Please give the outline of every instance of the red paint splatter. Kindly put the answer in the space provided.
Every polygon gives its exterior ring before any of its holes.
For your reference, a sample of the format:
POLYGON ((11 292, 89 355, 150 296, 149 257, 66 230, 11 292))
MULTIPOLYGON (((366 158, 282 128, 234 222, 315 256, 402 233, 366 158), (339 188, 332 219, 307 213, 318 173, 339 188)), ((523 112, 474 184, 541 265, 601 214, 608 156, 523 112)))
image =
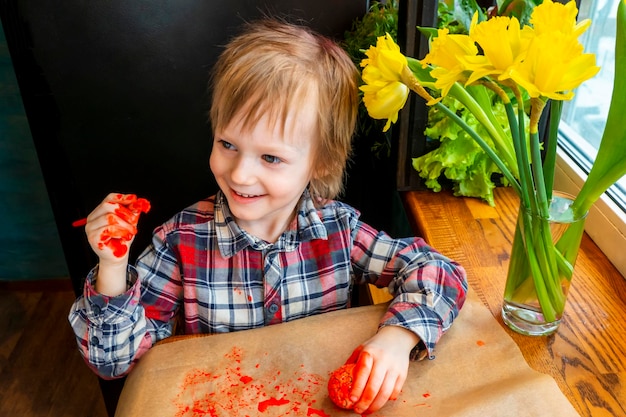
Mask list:
POLYGON ((258 407, 258 411, 263 412, 264 412, 271 406, 279 406, 283 405, 288 404, 291 402, 287 399, 283 399, 269 398, 270 399, 259 402, 258 407))
POLYGON ((225 354, 225 358, 226 358, 233 361, 237 363, 241 363, 242 359, 242 352, 241 348, 236 347, 232 347, 234 348, 227 354, 225 354))
POLYGON ((479 346, 483 346, 487 343, 483 342, 485 341, 479 340, 475 343, 479 346))
MULTIPOLYGON (((249 366, 242 349, 235 347, 224 356, 222 362, 212 367, 219 370, 211 372, 200 369, 187 373, 181 384, 179 393, 172 401, 177 410, 174 417, 214 417, 232 415, 253 416, 265 411, 274 417, 301 416, 306 406, 313 410, 312 405, 324 385, 324 378, 315 374, 307 373, 302 366, 299 370, 283 376, 277 369, 263 369, 263 363, 252 362, 249 366), (256 369, 252 377, 248 372, 252 369, 256 369)), ((330 417, 321 410, 317 410, 320 417, 330 417)))
POLYGON ((331 417, 322 410, 317 409, 309 407, 307 411, 307 416, 312 416, 316 415, 322 417, 331 417))
POLYGON ((431 394, 427 392, 421 395, 425 398, 429 398, 431 395, 431 394))

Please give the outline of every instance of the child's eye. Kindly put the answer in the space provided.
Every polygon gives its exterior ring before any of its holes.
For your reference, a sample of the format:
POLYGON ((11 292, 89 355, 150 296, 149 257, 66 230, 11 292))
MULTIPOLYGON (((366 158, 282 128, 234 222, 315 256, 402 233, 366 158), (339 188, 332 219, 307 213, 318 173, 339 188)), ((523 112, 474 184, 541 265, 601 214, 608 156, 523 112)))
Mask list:
POLYGON ((262 158, 267 162, 271 164, 277 164, 281 162, 281 159, 277 157, 270 155, 263 155, 262 158))
POLYGON ((233 149, 236 147, 230 143, 224 140, 219 140, 219 143, 226 149, 233 149))

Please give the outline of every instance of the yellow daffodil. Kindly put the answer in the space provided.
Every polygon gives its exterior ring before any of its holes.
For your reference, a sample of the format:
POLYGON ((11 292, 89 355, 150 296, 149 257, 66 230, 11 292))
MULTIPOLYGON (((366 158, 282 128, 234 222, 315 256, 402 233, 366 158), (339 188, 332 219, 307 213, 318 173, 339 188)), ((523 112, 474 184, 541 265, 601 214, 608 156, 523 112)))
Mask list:
POLYGON ((371 46, 365 53, 367 58, 362 60, 360 65, 364 68, 369 67, 370 69, 375 68, 380 71, 380 78, 390 81, 399 80, 404 67, 408 64, 407 58, 401 53, 400 48, 388 33, 384 36, 378 37, 376 46, 371 46))
POLYGON ((431 65, 435 68, 430 73, 436 80, 435 87, 441 90, 441 95, 446 96, 452 86, 455 82, 465 82, 467 78, 465 74, 466 69, 465 64, 466 57, 471 56, 477 56, 478 50, 472 39, 468 35, 454 34, 449 34, 448 28, 438 29, 438 36, 432 40, 430 51, 420 62, 424 65, 431 65))
POLYGON ((485 76, 498 76, 508 70, 519 58, 527 42, 522 41, 520 26, 518 20, 503 16, 490 19, 477 24, 477 14, 474 14, 469 33, 470 38, 479 45, 483 53, 482 55, 465 56, 461 58, 464 62, 467 69, 471 72, 466 84, 471 84, 485 76))
POLYGON ((591 23, 590 19, 586 19, 578 23, 576 21, 578 11, 576 7, 576 3, 573 1, 563 4, 549 0, 544 0, 540 7, 534 8, 530 19, 530 23, 538 36, 546 32, 558 31, 568 35, 579 36, 589 27, 591 23))
POLYGON ((371 84, 367 84, 359 88, 364 92, 363 100, 369 115, 375 119, 388 119, 382 131, 386 131, 390 128, 391 124, 396 122, 398 118, 398 112, 403 108, 408 97, 409 91, 408 87, 399 81, 395 81, 379 87, 371 84))
POLYGON ((574 94, 572 90, 578 87, 581 83, 594 76, 600 69, 595 64, 595 55, 583 53, 583 49, 575 37, 554 31, 544 33, 535 37, 530 44, 523 60, 500 77, 500 80, 510 78, 527 91, 531 98, 536 98, 541 96, 557 100, 570 100, 574 94))
POLYGON ((402 81, 402 75, 408 63, 406 57, 400 52, 400 48, 387 33, 385 36, 378 37, 376 46, 371 46, 366 52, 367 58, 360 63, 363 68, 362 77, 365 84, 359 88, 364 93, 363 100, 371 117, 375 119, 388 119, 383 131, 387 131, 392 123, 397 121, 399 110, 403 108, 408 97, 409 89, 402 81))

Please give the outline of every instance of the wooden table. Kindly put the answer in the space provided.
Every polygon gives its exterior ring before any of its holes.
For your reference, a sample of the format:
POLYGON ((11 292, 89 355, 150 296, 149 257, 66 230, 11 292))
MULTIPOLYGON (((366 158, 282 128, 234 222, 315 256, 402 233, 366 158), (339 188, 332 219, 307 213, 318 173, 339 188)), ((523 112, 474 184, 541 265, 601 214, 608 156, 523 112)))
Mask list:
POLYGON ((403 193, 403 201, 414 230, 436 249, 460 263, 466 268, 470 285, 500 324, 505 327, 519 347, 530 367, 553 377, 564 394, 582 416, 626 416, 626 281, 586 234, 583 239, 562 323, 557 333, 547 337, 528 337, 513 332, 503 323, 500 312, 519 199, 511 188, 497 188, 495 194, 495 208, 477 199, 454 197, 450 192, 413 191, 403 193))

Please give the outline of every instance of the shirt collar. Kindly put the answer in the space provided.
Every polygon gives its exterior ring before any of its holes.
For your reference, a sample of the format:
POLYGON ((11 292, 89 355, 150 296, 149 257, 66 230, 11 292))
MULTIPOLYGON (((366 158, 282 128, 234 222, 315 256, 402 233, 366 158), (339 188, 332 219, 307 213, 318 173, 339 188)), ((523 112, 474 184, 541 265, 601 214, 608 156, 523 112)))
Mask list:
POLYGON ((275 243, 269 243, 253 236, 241 229, 234 219, 229 209, 227 201, 222 192, 218 191, 215 201, 214 215, 218 246, 222 255, 226 257, 231 257, 247 247, 261 251, 273 248, 284 251, 294 251, 300 242, 318 239, 327 239, 327 231, 322 221, 307 188, 299 200, 297 216, 288 228, 275 243))

